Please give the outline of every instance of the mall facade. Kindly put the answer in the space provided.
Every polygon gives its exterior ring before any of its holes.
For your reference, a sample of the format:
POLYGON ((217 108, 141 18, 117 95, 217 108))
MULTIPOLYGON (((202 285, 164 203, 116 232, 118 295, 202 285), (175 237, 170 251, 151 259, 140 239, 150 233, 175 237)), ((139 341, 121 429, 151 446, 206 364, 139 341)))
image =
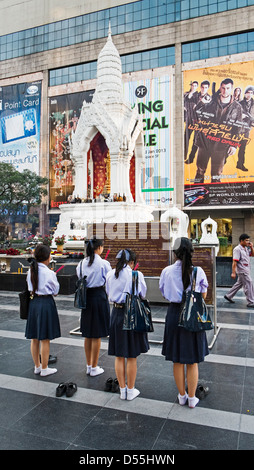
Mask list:
MULTIPOLYGON (((254 0, 138 0, 130 2, 118 0, 69 1, 65 0, 26 0, 19 2, 3 0, 0 6, 0 117, 1 122, 0 161, 12 163, 21 171, 26 168, 49 178, 49 195, 40 209, 40 231, 45 234, 50 227, 54 227, 59 217, 59 205, 67 202, 73 192, 75 175, 71 154, 71 135, 77 125, 83 102, 91 102, 96 85, 97 60, 111 28, 113 42, 121 57, 124 98, 133 105, 137 105, 144 122, 145 166, 142 173, 142 191, 147 204, 154 204, 156 217, 173 204, 188 214, 190 221, 190 237, 199 239, 201 222, 209 216, 217 221, 221 246, 220 255, 231 255, 241 233, 246 232, 254 239, 254 0)), ((90 199, 101 198, 108 189, 106 180, 101 181, 95 174, 90 199)), ((105 144, 98 134, 93 144, 103 155, 105 144)))

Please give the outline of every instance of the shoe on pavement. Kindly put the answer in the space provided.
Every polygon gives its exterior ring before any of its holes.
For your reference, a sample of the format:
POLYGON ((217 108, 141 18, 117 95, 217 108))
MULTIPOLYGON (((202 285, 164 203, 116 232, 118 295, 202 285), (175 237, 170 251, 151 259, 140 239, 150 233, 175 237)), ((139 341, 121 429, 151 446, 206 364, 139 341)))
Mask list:
POLYGON ((51 375, 57 372, 57 369, 55 368, 51 368, 47 367, 46 369, 42 369, 40 373, 40 376, 46 376, 51 375))
POLYGON ((251 303, 247 304, 247 307, 252 308, 254 308, 254 303, 251 303))
POLYGON ((104 373, 104 369, 98 366, 94 367, 94 368, 92 367, 90 372, 90 376, 96 376, 101 374, 104 373))
POLYGON ((223 297, 229 302, 234 304, 236 302, 231 299, 226 295, 223 297))
POLYGON ((131 389, 127 388, 127 400, 132 400, 136 398, 140 393, 140 391, 138 389, 134 388, 131 389))

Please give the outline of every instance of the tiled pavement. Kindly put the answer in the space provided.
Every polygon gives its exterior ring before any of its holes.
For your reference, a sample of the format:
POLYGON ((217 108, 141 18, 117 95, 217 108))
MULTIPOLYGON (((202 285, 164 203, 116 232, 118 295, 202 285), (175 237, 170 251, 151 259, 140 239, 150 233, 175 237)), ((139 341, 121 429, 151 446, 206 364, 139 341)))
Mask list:
MULTIPOLYGON (((234 305, 227 303, 223 297, 227 289, 217 288, 217 297, 219 334, 205 362, 200 365, 200 380, 209 387, 211 393, 194 409, 179 406, 176 401, 177 392, 172 371, 172 365, 161 356, 161 341, 163 334, 163 324, 155 323, 155 333, 149 335, 149 339, 158 340, 158 344, 151 342, 149 352, 138 358, 138 371, 136 385, 141 391, 140 396, 131 402, 120 400, 119 395, 103 391, 107 377, 114 377, 114 358, 107 355, 107 339, 103 339, 99 363, 106 371, 99 377, 86 376, 82 336, 69 333, 79 325, 79 311, 73 307, 73 296, 57 296, 56 301, 60 317, 62 337, 51 342, 51 354, 56 355, 58 372, 54 375, 44 378, 34 375, 29 341, 24 338, 25 322, 19 319, 19 306, 18 293, 0 291, 0 450, 77 450, 86 454, 98 450, 103 452, 120 450, 156 452, 186 450, 254 450, 254 309, 247 309, 244 294, 239 292, 234 305), (74 381, 79 388, 72 398, 55 398, 56 386, 63 381, 74 381)), ((152 305, 154 318, 165 319, 166 305, 152 305)))

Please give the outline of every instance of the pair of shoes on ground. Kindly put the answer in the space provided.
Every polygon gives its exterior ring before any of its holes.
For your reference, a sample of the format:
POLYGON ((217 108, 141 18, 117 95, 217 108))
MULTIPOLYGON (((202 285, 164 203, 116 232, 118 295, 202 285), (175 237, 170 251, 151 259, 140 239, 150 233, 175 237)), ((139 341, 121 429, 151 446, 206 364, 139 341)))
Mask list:
POLYGON ((77 386, 75 383, 71 382, 67 383, 61 383, 57 386, 56 391, 56 397, 62 397, 65 393, 67 397, 72 397, 77 390, 77 386))
POLYGON ((93 376, 102 375, 100 374, 104 373, 104 369, 98 366, 94 367, 90 366, 92 365, 87 365, 87 375, 93 376))
POLYGON ((120 399, 124 400, 128 400, 130 401, 136 398, 140 393, 140 391, 134 387, 131 389, 129 389, 126 385, 124 388, 120 388, 120 399))
POLYGON ((46 369, 42 369, 42 368, 41 364, 39 367, 34 366, 34 374, 39 375, 43 377, 45 377, 53 374, 57 372, 57 369, 55 368, 51 368, 47 367, 46 369))
POLYGON ((119 384, 117 378, 113 379, 111 376, 110 379, 109 377, 105 383, 104 391, 109 392, 115 393, 119 392, 119 384))

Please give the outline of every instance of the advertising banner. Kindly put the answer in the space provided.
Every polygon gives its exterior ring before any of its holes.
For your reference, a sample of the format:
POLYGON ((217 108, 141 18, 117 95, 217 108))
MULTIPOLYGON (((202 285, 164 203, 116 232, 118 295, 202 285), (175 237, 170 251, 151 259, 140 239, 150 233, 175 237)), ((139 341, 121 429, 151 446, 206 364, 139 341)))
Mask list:
POLYGON ((74 188, 74 167, 71 159, 70 142, 70 135, 73 129, 75 131, 81 112, 83 101, 91 102, 94 90, 51 97, 49 101, 49 109, 50 115, 49 124, 50 148, 49 167, 50 189, 49 201, 50 209, 57 208, 60 204, 67 203, 68 196, 72 195, 74 188))
POLYGON ((41 80, 36 82, 24 83, 0 87, 0 162, 9 163, 13 164, 16 169, 21 172, 26 169, 30 170, 39 174, 40 126, 41 96, 41 80))
POLYGON ((142 176, 142 191, 145 195, 146 204, 165 206, 172 204, 173 200, 173 179, 172 156, 172 127, 173 123, 172 110, 172 76, 165 75, 151 79, 141 79, 124 83, 124 93, 125 99, 133 105, 138 104, 139 114, 143 115, 144 131, 145 159, 146 161, 142 176))
POLYGON ((205 206, 236 205, 249 206, 254 204, 254 96, 254 61, 216 66, 207 68, 187 71, 184 72, 184 116, 185 124, 184 138, 185 160, 184 171, 185 187, 185 207, 205 206))

